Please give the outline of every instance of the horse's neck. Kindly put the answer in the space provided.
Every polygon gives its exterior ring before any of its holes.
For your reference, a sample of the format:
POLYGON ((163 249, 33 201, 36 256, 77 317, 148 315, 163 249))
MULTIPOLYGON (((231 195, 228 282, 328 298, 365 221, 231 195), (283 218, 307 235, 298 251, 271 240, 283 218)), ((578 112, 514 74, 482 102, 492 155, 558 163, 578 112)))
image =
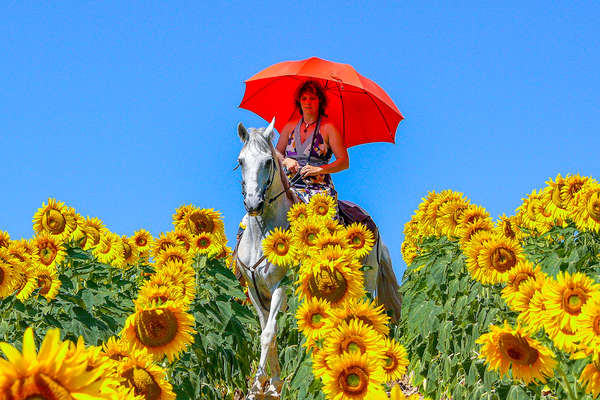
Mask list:
MULTIPOLYGON (((282 177, 278 170, 274 175, 273 181, 270 187, 265 194, 265 204, 261 215, 255 217, 248 215, 248 221, 246 230, 253 239, 252 241, 256 244, 256 247, 262 249, 261 241, 277 226, 285 230, 288 226, 287 214, 292 205, 292 203, 284 191, 284 185, 282 181, 282 177), (276 196, 278 197, 271 203, 270 200, 276 196)), ((282 168, 279 164, 277 168, 282 168)))

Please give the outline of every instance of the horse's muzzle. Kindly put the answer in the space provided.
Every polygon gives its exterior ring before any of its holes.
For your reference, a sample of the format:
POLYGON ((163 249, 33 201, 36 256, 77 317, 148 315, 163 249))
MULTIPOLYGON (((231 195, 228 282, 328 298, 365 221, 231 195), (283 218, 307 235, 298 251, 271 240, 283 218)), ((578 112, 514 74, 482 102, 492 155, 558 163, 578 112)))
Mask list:
POLYGON ((264 197, 260 196, 254 196, 248 195, 244 200, 244 204, 247 211, 250 216, 256 216, 261 214, 263 210, 265 202, 264 197))

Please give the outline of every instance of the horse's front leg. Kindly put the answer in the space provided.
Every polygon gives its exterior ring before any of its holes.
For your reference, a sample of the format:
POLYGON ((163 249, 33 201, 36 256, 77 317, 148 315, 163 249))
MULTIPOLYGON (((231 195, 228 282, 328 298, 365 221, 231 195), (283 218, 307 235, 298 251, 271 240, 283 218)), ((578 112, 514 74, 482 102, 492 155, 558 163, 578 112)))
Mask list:
POLYGON ((265 393, 274 397, 278 397, 281 390, 282 383, 280 379, 280 373, 281 371, 278 357, 277 346, 277 318, 279 313, 286 305, 286 298, 285 287, 279 287, 273 292, 269 314, 267 321, 266 326, 261 335, 261 341, 262 353, 267 350, 266 355, 268 364, 270 369, 271 379, 271 383, 265 393))
MULTIPOLYGON (((249 392, 251 395, 263 392, 263 388, 268 378, 266 371, 266 360, 265 349, 261 347, 261 353, 258 367, 256 372, 254 381, 249 392)), ((249 286, 249 297, 258 315, 261 328, 261 333, 265 331, 268 319, 268 313, 261 305, 256 292, 257 289, 252 286, 249 286)), ((261 334, 261 341, 262 339, 262 333, 261 334)))

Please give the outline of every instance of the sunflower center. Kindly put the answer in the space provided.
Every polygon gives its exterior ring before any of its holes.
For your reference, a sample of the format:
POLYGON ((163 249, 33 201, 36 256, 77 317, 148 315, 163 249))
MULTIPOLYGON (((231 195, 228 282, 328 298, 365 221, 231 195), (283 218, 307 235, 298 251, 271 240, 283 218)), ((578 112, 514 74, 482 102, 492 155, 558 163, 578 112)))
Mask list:
POLYGON ((316 209, 318 214, 322 216, 327 214, 329 208, 323 205, 319 205, 316 209))
POLYGON ((88 236, 92 238, 92 244, 93 246, 97 245, 100 241, 100 232, 97 228, 89 226, 86 230, 88 236))
POLYGON ((516 255, 511 249, 502 247, 498 247, 492 251, 490 263, 492 267, 499 272, 505 272, 513 268, 516 263, 516 255))
POLYGON ((138 237, 135 239, 137 247, 143 247, 147 245, 147 239, 144 237, 138 237))
POLYGON ((537 350, 529 345, 527 341, 521 337, 510 334, 505 332, 500 335, 499 340, 499 346, 502 353, 514 363, 522 365, 532 365, 537 361, 539 354, 537 350))
POLYGON ((52 281, 52 280, 49 275, 41 274, 37 276, 38 287, 39 285, 40 289, 39 293, 42 295, 46 295, 49 291, 51 287, 52 281))
POLYGON ((191 224, 190 229, 195 235, 202 232, 211 233, 214 231, 215 227, 214 223, 211 218, 207 216, 202 214, 194 213, 189 217, 191 224))
POLYGON ((585 303, 587 298, 586 294, 579 288, 572 289, 566 289, 563 295, 563 307, 565 311, 572 315, 579 315, 582 307, 585 303))
POLYGON ((50 265, 54 260, 58 252, 56 248, 49 243, 45 242, 40 245, 39 253, 39 257, 41 262, 46 265, 50 265))
POLYGON ((317 275, 313 275, 309 283, 309 290, 315 297, 328 300, 332 304, 337 304, 344 296, 347 292, 348 288, 348 283, 343 274, 336 269, 332 271, 332 270, 323 268, 317 275))
POLYGON ((316 234, 311 232, 312 233, 308 233, 308 234, 306 237, 306 243, 311 246, 314 245, 317 238, 316 234))
POLYGON ((398 361, 396 357, 389 353, 387 353, 384 360, 384 370, 389 371, 387 372, 394 371, 398 365, 398 361))
POLYGON ((65 230, 66 226, 66 220, 64 216, 60 211, 53 209, 49 209, 44 214, 42 218, 42 224, 46 230, 55 235, 60 234, 65 230))
POLYGON ((289 246, 283 241, 278 241, 275 246, 275 253, 280 256, 284 256, 288 253, 289 249, 289 246))
POLYGON ((530 278, 532 278, 532 276, 527 273, 521 272, 515 276, 515 277, 512 282, 512 286, 517 290, 519 289, 520 284, 530 278))
POLYGON ((311 322, 313 326, 313 327, 317 328, 321 327, 324 323, 322 320, 323 320, 323 315, 319 313, 313 313, 311 317, 311 322))
POLYGON ((364 238, 362 236, 358 235, 354 235, 351 240, 352 246, 353 248, 358 249, 362 248, 364 246, 365 242, 364 238))
POLYGON ((178 324, 177 319, 173 312, 167 309, 154 309, 150 310, 145 310, 136 315, 136 332, 139 340, 147 347, 158 347, 170 343, 176 336, 178 329, 178 324))
POLYGON ((367 373, 361 368, 357 366, 351 366, 343 371, 338 378, 338 383, 340 388, 346 393, 353 395, 359 395, 363 394, 367 389, 369 377, 367 373))
POLYGON ((201 238, 200 240, 199 238, 198 244, 199 248, 204 249, 208 248, 210 245, 210 241, 206 238, 201 238))
POLYGON ((1 287, 4 280, 4 275, 5 277, 4 270, 3 268, 2 268, 0 268, 0 287, 1 287))
POLYGON ((134 389, 135 395, 142 395, 145 400, 154 400, 160 398, 161 391, 160 387, 156 382, 151 374, 144 369, 139 367, 134 367, 122 373, 122 375, 134 389))
POLYGON ((588 200, 587 205, 587 210, 589 214, 590 217, 595 221, 599 223, 600 223, 600 192, 596 192, 592 194, 588 200))
POLYGON ((342 350, 344 350, 348 352, 357 352, 364 353, 366 350, 364 344, 355 342, 353 338, 345 340, 342 344, 342 350))

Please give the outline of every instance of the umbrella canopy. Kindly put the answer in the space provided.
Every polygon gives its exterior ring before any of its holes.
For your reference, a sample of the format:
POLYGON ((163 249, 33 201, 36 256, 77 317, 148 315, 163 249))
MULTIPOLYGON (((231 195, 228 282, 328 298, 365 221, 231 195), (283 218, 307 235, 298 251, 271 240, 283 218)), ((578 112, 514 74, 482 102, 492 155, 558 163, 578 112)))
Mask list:
POLYGON ((286 61, 271 66, 261 71, 246 81, 246 89, 240 107, 254 112, 269 122, 276 117, 276 130, 281 131, 290 119, 301 117, 294 103, 294 95, 297 89, 304 81, 311 80, 320 81, 329 102, 325 111, 330 121, 341 131, 346 147, 372 142, 394 142, 396 129, 403 116, 385 91, 374 82, 356 72, 352 66, 312 57, 308 59, 297 61, 286 61))

